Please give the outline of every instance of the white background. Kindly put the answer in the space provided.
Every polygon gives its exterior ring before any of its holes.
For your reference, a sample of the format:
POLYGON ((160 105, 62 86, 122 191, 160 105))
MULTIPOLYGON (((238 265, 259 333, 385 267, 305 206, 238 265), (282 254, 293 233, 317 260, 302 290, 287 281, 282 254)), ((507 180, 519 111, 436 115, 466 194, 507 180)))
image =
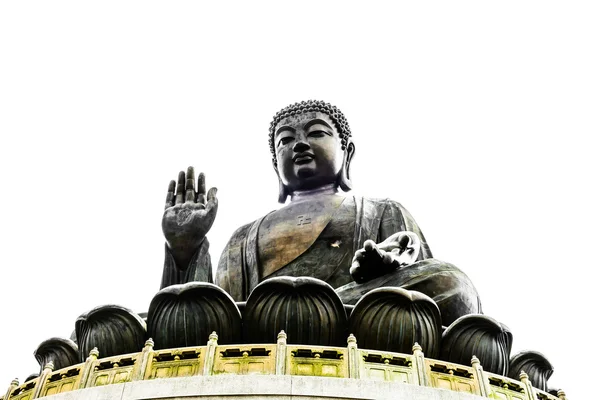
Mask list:
POLYGON ((77 316, 97 305, 112 303, 145 312, 160 283, 163 258, 163 240, 160 224, 167 183, 190 164, 207 173, 207 185, 219 187, 219 215, 209 235, 214 265, 233 230, 277 207, 277 181, 271 167, 267 138, 269 122, 277 110, 293 102, 315 98, 336 104, 348 117, 357 149, 352 171, 357 194, 395 199, 409 209, 424 232, 436 258, 456 264, 470 276, 480 293, 485 313, 509 325, 514 335, 513 352, 531 348, 545 353, 556 369, 550 386, 564 388, 571 399, 585 399, 598 382, 589 382, 594 357, 597 361, 598 269, 598 148, 600 98, 599 9, 594 2, 467 1, 408 4, 328 2, 265 3, 259 2, 132 2, 5 2, 0 3, 0 210, 0 284, 0 393, 15 376, 22 379, 39 368, 31 353, 44 338, 71 335, 77 316))

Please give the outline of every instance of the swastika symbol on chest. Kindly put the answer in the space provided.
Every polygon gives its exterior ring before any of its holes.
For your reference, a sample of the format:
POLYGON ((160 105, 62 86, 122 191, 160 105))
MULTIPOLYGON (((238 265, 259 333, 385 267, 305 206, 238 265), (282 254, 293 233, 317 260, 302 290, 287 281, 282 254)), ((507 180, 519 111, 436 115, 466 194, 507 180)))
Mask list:
POLYGON ((311 224, 311 218, 304 215, 300 215, 296 217, 298 222, 297 223, 298 226, 311 224))

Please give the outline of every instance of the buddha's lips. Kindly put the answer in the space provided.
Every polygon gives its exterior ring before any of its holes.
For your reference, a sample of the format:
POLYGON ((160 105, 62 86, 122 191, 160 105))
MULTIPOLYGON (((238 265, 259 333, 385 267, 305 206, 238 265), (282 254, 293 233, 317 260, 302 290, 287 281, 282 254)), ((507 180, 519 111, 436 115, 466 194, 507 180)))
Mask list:
POLYGON ((299 164, 304 164, 308 163, 314 159, 314 155, 311 153, 302 153, 295 155, 293 158, 294 163, 299 164))

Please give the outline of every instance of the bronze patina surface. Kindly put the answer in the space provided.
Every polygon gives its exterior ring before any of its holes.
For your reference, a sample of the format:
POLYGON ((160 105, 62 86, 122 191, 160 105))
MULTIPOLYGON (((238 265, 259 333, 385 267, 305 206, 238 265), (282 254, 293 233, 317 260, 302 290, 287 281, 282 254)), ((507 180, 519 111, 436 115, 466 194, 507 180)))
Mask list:
POLYGON ((271 125, 269 142, 278 179, 280 208, 236 230, 224 248, 214 279, 206 236, 216 218, 218 203, 215 187, 206 192, 204 174, 196 179, 192 166, 169 185, 162 226, 166 241, 162 288, 150 304, 146 320, 123 306, 107 305, 95 308, 77 318, 74 341, 55 338, 43 342, 34 353, 42 371, 23 385, 13 382, 3 400, 36 398, 88 387, 175 376, 234 374, 314 375, 324 377, 398 380, 480 395, 484 397, 557 399, 544 392, 553 369, 546 357, 534 351, 522 352, 511 358, 512 334, 504 324, 482 314, 478 293, 467 275, 452 264, 434 259, 426 239, 411 214, 397 201, 347 195, 352 187, 349 171, 355 150, 347 120, 336 107, 317 101, 295 103, 277 113, 271 125), (217 334, 218 330, 223 347, 217 352, 217 334), (285 346, 288 336, 294 347, 285 346), (357 342, 367 349, 359 350, 357 342))
MULTIPOLYGON (((278 276, 309 276, 323 280, 336 289, 345 302, 352 304, 368 290, 381 286, 377 281, 383 279, 386 285, 420 290, 434 299, 440 307, 444 324, 448 325, 461 315, 481 312, 477 293, 469 278, 457 268, 435 260, 419 227, 408 211, 395 201, 345 195, 351 188, 350 165, 356 150, 347 120, 336 107, 320 101, 309 101, 291 105, 277 113, 271 125, 269 141, 273 158, 272 163, 279 180, 279 201, 287 204, 263 217, 236 230, 222 253, 214 282, 225 290, 237 301, 245 301, 254 287, 265 279, 278 276), (417 287, 414 282, 427 282, 417 287), (426 263, 417 263, 422 260, 430 260, 426 263)), ((203 173, 199 175, 197 189, 192 167, 186 173, 180 172, 177 185, 173 180, 169 186, 163 222, 163 231, 167 242, 162 287, 197 280, 213 282, 207 241, 205 237, 215 218, 217 207, 216 189, 211 189, 206 196, 203 173)))

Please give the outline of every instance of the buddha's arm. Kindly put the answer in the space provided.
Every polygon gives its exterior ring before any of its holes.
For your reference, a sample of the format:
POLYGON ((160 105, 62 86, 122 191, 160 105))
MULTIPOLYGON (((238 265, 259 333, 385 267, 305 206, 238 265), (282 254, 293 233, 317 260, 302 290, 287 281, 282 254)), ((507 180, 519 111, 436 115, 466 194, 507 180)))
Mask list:
POLYGON ((174 258, 167 244, 165 244, 165 254, 164 265, 160 289, 172 285, 185 283, 193 281, 213 282, 211 258, 208 251, 209 247, 208 239, 205 238, 201 245, 194 254, 186 268, 182 270, 178 268, 174 258))
POLYGON ((203 173, 198 175, 198 187, 196 191, 193 167, 189 167, 187 173, 179 172, 177 186, 174 180, 170 182, 162 222, 162 227, 166 242, 165 249, 165 260, 161 288, 171 285, 195 281, 212 282, 211 264, 206 236, 212 225, 216 216, 218 205, 216 194, 216 188, 212 188, 206 193, 203 173))
POLYGON ((253 276, 257 276, 257 271, 248 267, 248 255, 256 252, 250 251, 245 251, 249 241, 248 236, 253 224, 247 224, 236 230, 225 247, 221 255, 216 273, 215 283, 230 294, 236 301, 245 301, 251 289, 250 284, 253 276))

